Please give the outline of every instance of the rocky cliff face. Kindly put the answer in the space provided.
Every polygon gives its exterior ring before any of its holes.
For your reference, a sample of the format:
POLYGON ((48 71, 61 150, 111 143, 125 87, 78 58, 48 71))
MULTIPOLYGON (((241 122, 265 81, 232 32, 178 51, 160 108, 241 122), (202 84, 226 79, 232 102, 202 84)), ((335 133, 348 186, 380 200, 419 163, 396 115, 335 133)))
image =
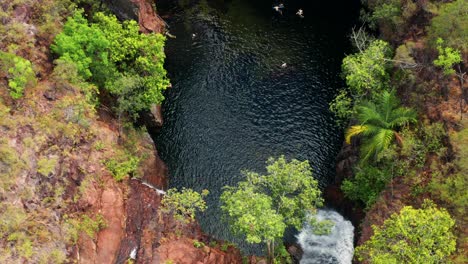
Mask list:
MULTIPOLYGON (((9 94, 9 71, 0 64, 0 249, 0 263, 166 263, 241 263, 240 252, 228 246, 225 251, 205 246, 195 248, 193 240, 208 243, 213 241, 202 233, 197 225, 179 228, 169 216, 160 214, 159 208, 161 197, 153 188, 165 189, 167 172, 148 133, 132 128, 122 128, 111 112, 102 107, 95 108, 83 95, 78 84, 69 78, 70 72, 61 72, 56 70, 48 47, 70 10, 54 1, 15 1, 5 0, 0 6, 0 33, 5 33, 0 44, 0 51, 8 51, 32 62, 37 82, 28 86, 23 97, 14 101, 9 94), (130 153, 141 161, 132 176, 119 181, 113 176, 111 162, 124 162, 130 153)), ((137 7, 142 32, 162 32, 163 22, 155 13, 151 1, 135 1, 129 11, 137 7)))

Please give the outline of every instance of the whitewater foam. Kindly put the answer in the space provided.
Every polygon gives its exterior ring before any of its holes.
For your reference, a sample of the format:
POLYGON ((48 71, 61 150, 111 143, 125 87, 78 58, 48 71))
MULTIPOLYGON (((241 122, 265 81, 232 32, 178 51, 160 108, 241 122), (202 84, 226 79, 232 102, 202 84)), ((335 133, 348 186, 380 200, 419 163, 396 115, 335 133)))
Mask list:
POLYGON ((331 210, 318 210, 317 215, 317 220, 332 220, 335 224, 331 231, 331 233, 327 235, 314 235, 312 227, 306 225, 297 236, 298 242, 304 251, 300 264, 350 264, 352 261, 354 249, 353 243, 354 233, 354 228, 350 221, 345 220, 338 212, 331 210))

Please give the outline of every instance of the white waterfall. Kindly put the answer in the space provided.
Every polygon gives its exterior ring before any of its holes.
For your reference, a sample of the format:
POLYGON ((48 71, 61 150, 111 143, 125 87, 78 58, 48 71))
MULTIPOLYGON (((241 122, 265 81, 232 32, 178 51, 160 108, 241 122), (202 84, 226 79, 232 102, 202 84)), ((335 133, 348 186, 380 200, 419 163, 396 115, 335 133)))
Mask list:
POLYGON ((315 235, 311 227, 306 225, 299 235, 297 235, 298 242, 304 251, 300 264, 349 264, 352 262, 354 247, 353 248, 354 228, 350 221, 345 220, 341 214, 331 210, 318 210, 317 215, 317 220, 332 220, 335 224, 330 234, 326 235, 315 235))

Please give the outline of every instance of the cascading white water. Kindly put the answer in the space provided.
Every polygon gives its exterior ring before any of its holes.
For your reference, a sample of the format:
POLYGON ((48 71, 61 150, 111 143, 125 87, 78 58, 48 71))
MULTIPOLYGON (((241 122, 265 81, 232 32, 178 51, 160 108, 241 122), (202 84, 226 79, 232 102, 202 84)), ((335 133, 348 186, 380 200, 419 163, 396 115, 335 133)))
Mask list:
POLYGON ((312 228, 310 226, 306 226, 297 237, 299 243, 303 250, 303 255, 300 264, 350 264, 352 261, 354 248, 353 246, 354 228, 350 221, 345 220, 341 214, 331 210, 318 210, 317 215, 317 220, 332 220, 335 224, 330 234, 326 235, 315 235, 312 228))

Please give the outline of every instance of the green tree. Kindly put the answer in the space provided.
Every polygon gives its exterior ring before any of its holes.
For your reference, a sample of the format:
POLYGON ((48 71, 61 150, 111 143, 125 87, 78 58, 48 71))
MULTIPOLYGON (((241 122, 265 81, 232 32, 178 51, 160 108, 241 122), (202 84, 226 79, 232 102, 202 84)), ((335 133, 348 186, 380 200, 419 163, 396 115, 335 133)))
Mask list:
POLYGON ((273 208, 273 202, 271 197, 257 191, 255 186, 247 182, 240 182, 237 187, 226 187, 221 196, 221 201, 223 202, 222 209, 229 217, 232 230, 237 233, 245 235, 247 243, 259 243, 263 242, 267 244, 269 254, 271 254, 271 246, 274 241, 282 237, 286 226, 281 216, 273 208))
POLYGON ((95 26, 90 26, 84 16, 82 10, 78 10, 72 17, 69 17, 63 27, 63 31, 55 37, 54 43, 51 46, 51 50, 55 53, 59 55, 62 59, 77 64, 78 72, 85 80, 90 80, 94 73, 98 72, 100 74, 109 75, 109 72, 100 72, 95 68, 106 68, 109 63, 107 58, 108 54, 109 42, 100 29, 95 26))
POLYGON ((209 190, 204 190, 200 193, 196 192, 191 189, 182 188, 181 192, 174 188, 167 191, 163 198, 161 202, 162 206, 161 211, 165 213, 171 214, 175 219, 181 223, 186 224, 193 222, 195 219, 197 210, 201 212, 205 211, 207 207, 204 198, 209 194, 209 190))
POLYGON ((373 226, 374 234, 370 239, 362 245, 356 248, 355 253, 359 260, 366 260, 371 263, 380 264, 396 264, 401 263, 416 264, 425 263, 429 264, 436 263, 447 263, 449 255, 454 252, 456 243, 455 238, 452 232, 455 222, 445 209, 438 209, 431 203, 426 201, 422 209, 415 209, 411 206, 407 206, 402 209, 399 214, 394 214, 384 222, 383 226, 379 227, 373 226))
POLYGON ((98 12, 93 15, 94 23, 89 23, 83 16, 83 11, 77 11, 74 16, 69 18, 65 24, 63 32, 58 35, 50 49, 60 55, 60 59, 77 64, 78 74, 85 80, 93 83, 116 99, 116 104, 115 108, 119 116, 126 113, 135 118, 141 110, 148 110, 152 105, 161 103, 164 98, 162 92, 169 84, 163 64, 165 59, 164 48, 165 37, 160 34, 140 34, 138 25, 134 20, 119 22, 115 16, 98 12))
POLYGON ((322 206, 323 202, 317 181, 313 178, 311 168, 308 161, 300 161, 293 159, 289 162, 282 156, 277 159, 270 158, 267 162, 267 175, 261 175, 255 172, 244 171, 247 180, 239 182, 236 187, 226 187, 221 197, 222 209, 227 216, 234 232, 246 235, 247 242, 252 243, 266 242, 269 260, 273 261, 275 254, 275 242, 283 236, 285 228, 289 226, 300 229, 306 220, 323 228, 323 223, 318 221, 313 217, 317 207, 322 206))
POLYGON ((367 97, 379 93, 388 88, 389 76, 387 72, 387 65, 386 63, 391 54, 391 50, 389 46, 385 41, 379 40, 373 40, 366 49, 358 53, 346 56, 343 60, 342 69, 345 76, 346 82, 350 89, 351 95, 356 99, 360 98, 364 96, 367 97))
POLYGON ((416 122, 416 111, 405 107, 400 107, 399 101, 394 92, 383 91, 380 96, 376 98, 376 102, 370 101, 363 101, 356 106, 357 115, 356 117, 360 124, 350 127, 346 133, 346 142, 350 145, 351 137, 358 135, 364 135, 364 145, 361 147, 362 157, 361 161, 367 161, 370 157, 374 157, 381 151, 388 148, 395 139, 400 143, 403 141, 397 130, 399 127, 412 122, 416 122))
POLYGON ((444 43, 443 39, 439 38, 437 40, 437 49, 439 53, 437 59, 433 62, 435 66, 441 67, 444 71, 445 76, 446 75, 451 75, 455 73, 453 66, 461 62, 462 62, 461 53, 457 50, 450 47, 444 47, 444 43))

